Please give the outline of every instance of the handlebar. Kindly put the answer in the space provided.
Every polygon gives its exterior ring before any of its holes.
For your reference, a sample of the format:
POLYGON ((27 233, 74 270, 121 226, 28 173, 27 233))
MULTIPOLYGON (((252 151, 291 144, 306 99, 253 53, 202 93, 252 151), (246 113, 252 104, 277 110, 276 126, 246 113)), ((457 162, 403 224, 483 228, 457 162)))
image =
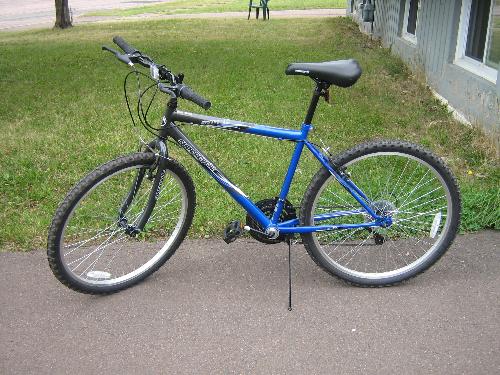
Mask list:
POLYGON ((119 36, 113 37, 113 42, 121 48, 126 54, 122 54, 117 51, 105 46, 101 49, 112 52, 121 61, 132 66, 133 66, 133 63, 138 63, 144 67, 155 68, 156 72, 159 72, 159 76, 151 77, 158 82, 158 87, 161 91, 169 94, 174 93, 176 97, 180 97, 196 104, 206 110, 211 107, 211 102, 195 92, 189 87, 182 84, 183 77, 180 73, 177 77, 163 65, 158 65, 149 57, 143 54, 134 47, 128 44, 124 39, 119 36), (163 80, 171 84, 173 86, 167 87, 158 81, 163 80))
POLYGON ((206 110, 208 110, 211 106, 211 102, 195 92, 189 87, 185 85, 180 85, 179 92, 179 96, 196 104, 206 110))
POLYGON ((138 51, 138 50, 128 44, 124 39, 119 36, 115 36, 114 38, 113 36, 113 42, 117 45, 127 54, 132 54, 140 51, 138 51))

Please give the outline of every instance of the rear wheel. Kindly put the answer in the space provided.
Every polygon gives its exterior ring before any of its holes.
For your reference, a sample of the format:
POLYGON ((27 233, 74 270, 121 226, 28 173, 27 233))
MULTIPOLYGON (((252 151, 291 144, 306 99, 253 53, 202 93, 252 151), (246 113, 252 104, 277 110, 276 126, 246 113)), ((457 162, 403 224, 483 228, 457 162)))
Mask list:
MULTIPOLYGON (((390 216, 393 224, 389 227, 357 228, 310 233, 302 235, 305 247, 315 262, 328 272, 346 281, 361 286, 378 286, 391 285, 410 278, 426 270, 444 254, 454 239, 459 226, 460 210, 460 196, 456 181, 441 159, 419 146, 405 142, 395 141, 376 141, 357 146, 335 158, 334 164, 345 167, 351 179, 372 201, 372 208, 380 215, 390 216)), ((314 216, 334 211, 361 209, 360 205, 336 180, 324 167, 316 174, 306 192, 302 203, 301 216, 302 225, 315 225, 314 216)), ((368 222, 374 220, 365 211, 353 215, 319 221, 315 224, 339 224, 368 222)))
POLYGON ((129 287, 142 280, 158 269, 175 251, 185 236, 191 224, 195 206, 195 194, 192 180, 182 166, 173 160, 168 160, 163 181, 158 190, 156 204, 143 231, 137 233, 133 229, 138 223, 147 206, 157 168, 156 156, 151 153, 137 153, 113 160, 96 169, 79 182, 68 194, 57 210, 49 232, 48 243, 48 260, 53 273, 62 283, 75 290, 86 293, 99 294, 114 292, 129 287))

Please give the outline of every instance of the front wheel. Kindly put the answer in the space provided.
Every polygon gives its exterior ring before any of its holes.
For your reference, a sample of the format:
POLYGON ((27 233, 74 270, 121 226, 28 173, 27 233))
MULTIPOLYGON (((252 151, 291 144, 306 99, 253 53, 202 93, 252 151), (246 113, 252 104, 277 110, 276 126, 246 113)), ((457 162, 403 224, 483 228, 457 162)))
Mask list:
POLYGON ((65 285, 79 292, 98 294, 111 293, 131 286, 149 276, 170 258, 182 241, 191 225, 195 206, 195 193, 193 183, 190 177, 181 165, 170 159, 166 160, 164 174, 158 187, 153 187, 158 168, 157 157, 151 153, 136 153, 113 160, 96 169, 79 182, 68 194, 55 213, 49 232, 48 241, 48 262, 55 276, 65 285), (152 212, 147 209, 152 206, 147 203, 153 191, 157 199, 152 212), (142 231, 138 230, 141 220, 146 217, 150 217, 142 231))
MULTIPOLYGON (((337 156, 333 162, 338 166, 344 167, 350 178, 370 199, 372 208, 379 215, 390 216, 393 224, 388 227, 355 228, 302 234, 305 247, 315 262, 329 273, 357 286, 386 286, 395 284, 415 276, 432 266, 448 249, 457 233, 460 217, 460 196, 456 180, 441 159, 419 146, 401 141, 375 141, 359 145, 337 156)), ((363 210, 359 210, 361 206, 336 180, 326 169, 322 168, 314 177, 304 196, 301 211, 301 225, 352 224, 366 223, 374 220, 363 210), (358 210, 356 214, 315 222, 314 218, 329 212, 358 210)))

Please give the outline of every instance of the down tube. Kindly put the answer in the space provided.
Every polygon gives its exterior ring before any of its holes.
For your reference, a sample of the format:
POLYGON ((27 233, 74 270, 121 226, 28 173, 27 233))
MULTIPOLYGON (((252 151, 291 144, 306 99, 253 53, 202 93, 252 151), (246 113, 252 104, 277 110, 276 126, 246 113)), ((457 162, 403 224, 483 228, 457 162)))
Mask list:
POLYGON ((215 166, 202 151, 197 148, 196 145, 177 127, 173 126, 168 129, 168 135, 174 139, 180 147, 184 149, 210 174, 230 195, 236 201, 256 220, 266 229, 271 224, 271 220, 265 216, 265 215, 254 203, 215 166))

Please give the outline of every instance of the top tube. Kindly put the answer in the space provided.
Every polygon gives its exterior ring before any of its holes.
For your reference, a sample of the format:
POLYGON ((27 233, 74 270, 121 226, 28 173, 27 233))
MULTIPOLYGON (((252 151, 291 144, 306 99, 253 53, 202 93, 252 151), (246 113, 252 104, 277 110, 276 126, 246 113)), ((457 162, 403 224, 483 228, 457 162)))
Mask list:
POLYGON ((298 141, 305 141, 312 126, 309 124, 303 124, 301 130, 290 129, 274 127, 252 123, 244 122, 221 118, 203 115, 189 112, 180 111, 176 111, 172 113, 171 119, 173 122, 177 121, 190 124, 200 125, 214 127, 225 130, 228 130, 257 135, 283 140, 298 141))

